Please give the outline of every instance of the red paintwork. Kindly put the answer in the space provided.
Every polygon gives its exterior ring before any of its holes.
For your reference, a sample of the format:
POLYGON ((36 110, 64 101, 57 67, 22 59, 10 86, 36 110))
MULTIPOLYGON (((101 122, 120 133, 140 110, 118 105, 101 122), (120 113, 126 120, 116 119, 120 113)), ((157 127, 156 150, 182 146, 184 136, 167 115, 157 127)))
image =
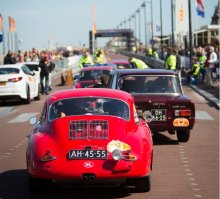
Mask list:
POLYGON ((122 68, 130 68, 130 64, 128 60, 128 58, 124 59, 112 59, 110 62, 110 63, 115 64, 118 66, 125 66, 122 68))
POLYGON ((152 164, 153 148, 151 132, 147 124, 142 120, 136 124, 134 120, 134 114, 133 110, 134 102, 133 97, 128 93, 121 91, 109 89, 84 89, 66 90, 55 93, 48 97, 45 103, 47 110, 52 103, 58 100, 75 97, 90 96, 96 96, 114 98, 122 100, 128 104, 130 109, 130 122, 119 118, 105 115, 101 116, 95 115, 71 116, 57 119, 49 123, 47 116, 44 123, 36 125, 30 135, 27 150, 27 167, 29 175, 33 178, 72 180, 82 181, 82 175, 86 173, 93 173, 96 177, 94 182, 101 180, 104 181, 121 179, 136 178, 147 176, 150 174, 152 164), (130 145, 132 153, 137 157, 137 160, 132 162, 123 160, 116 161, 112 159, 110 152, 108 152, 108 158, 105 160, 95 160, 91 159, 81 160, 70 160, 66 157, 70 149, 85 149, 86 146, 90 146, 93 149, 101 149, 106 150, 108 143, 112 140, 120 140, 130 145), (68 137, 69 133, 69 122, 73 120, 107 120, 109 124, 109 136, 107 140, 93 140, 89 139, 85 140, 70 140, 68 137), (51 150, 51 155, 56 156, 55 160, 48 162, 41 162, 40 158, 45 154, 47 150, 51 150), (85 163, 94 166, 91 168, 84 168, 85 163))

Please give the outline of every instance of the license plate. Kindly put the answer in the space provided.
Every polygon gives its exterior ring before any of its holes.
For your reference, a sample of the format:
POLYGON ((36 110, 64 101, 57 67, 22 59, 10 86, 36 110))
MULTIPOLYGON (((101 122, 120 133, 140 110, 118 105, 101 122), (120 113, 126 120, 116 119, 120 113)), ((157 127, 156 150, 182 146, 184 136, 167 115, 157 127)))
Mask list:
POLYGON ((2 86, 6 85, 6 82, 0 82, 0 86, 2 86))
POLYGON ((151 112, 153 121, 166 121, 166 109, 152 109, 151 112))
POLYGON ((107 157, 107 150, 70 150, 69 153, 69 159, 106 159, 107 157))

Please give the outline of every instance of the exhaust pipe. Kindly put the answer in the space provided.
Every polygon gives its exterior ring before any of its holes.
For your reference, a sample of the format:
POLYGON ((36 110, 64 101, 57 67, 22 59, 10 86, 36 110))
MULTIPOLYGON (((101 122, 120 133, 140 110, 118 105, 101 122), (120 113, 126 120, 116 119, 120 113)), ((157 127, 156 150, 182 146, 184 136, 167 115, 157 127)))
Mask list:
POLYGON ((95 180, 96 176, 95 178, 95 174, 89 173, 84 173, 86 174, 82 174, 82 180, 87 183, 89 183, 95 180))

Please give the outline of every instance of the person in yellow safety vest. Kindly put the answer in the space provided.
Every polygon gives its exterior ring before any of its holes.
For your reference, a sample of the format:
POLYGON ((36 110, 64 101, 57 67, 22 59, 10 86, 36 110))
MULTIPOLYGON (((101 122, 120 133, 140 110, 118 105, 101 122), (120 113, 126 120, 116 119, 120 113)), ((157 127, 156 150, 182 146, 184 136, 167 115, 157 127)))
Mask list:
POLYGON ((158 51, 157 50, 159 49, 155 48, 153 50, 153 57, 157 59, 159 59, 158 51))
POLYGON ((194 84, 198 83, 201 76, 200 71, 200 65, 197 57, 194 56, 192 59, 192 65, 191 69, 188 73, 187 77, 188 83, 193 84, 194 84))
POLYGON ((205 54, 205 50, 203 49, 201 49, 199 53, 198 51, 198 59, 200 66, 200 72, 202 77, 202 81, 204 81, 206 72, 205 63, 207 58, 205 54))
POLYGON ((145 69, 149 68, 147 64, 141 60, 133 57, 130 57, 128 60, 131 65, 132 68, 143 69, 145 69))
POLYGON ((132 47, 132 52, 135 53, 137 53, 137 50, 135 46, 132 47))
POLYGON ((148 47, 147 51, 147 55, 150 56, 154 55, 153 54, 152 48, 150 47, 148 47))
POLYGON ((89 52, 89 50, 84 50, 82 55, 79 61, 79 65, 81 69, 82 68, 85 67, 89 65, 93 65, 94 63, 92 58, 89 52))
POLYGON ((107 62, 106 61, 104 53, 102 50, 98 50, 94 58, 95 59, 95 63, 99 64, 103 64, 107 62))
POLYGON ((168 48, 167 51, 167 55, 165 61, 165 69, 170 70, 171 70, 175 71, 176 69, 176 56, 173 52, 171 48, 168 48))

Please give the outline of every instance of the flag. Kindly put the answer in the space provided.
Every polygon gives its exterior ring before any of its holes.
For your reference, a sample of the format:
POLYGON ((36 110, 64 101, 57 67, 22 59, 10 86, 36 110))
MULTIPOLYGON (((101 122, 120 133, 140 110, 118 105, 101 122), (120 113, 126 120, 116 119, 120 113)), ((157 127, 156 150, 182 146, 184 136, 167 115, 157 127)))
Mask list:
POLYGON ((1 13, 0 16, 0 30, 3 30, 3 19, 1 13))
POLYGON ((200 16, 204 18, 205 16, 204 6, 203 5, 202 0, 197 0, 197 1, 196 9, 198 16, 200 16))
POLYGON ((11 32, 15 32, 16 31, 15 26, 15 20, 11 17, 9 17, 9 31, 11 32))
POLYGON ((178 17, 179 21, 184 21, 184 10, 182 4, 178 11, 178 17))
POLYGON ((92 32, 93 30, 93 35, 96 34, 96 9, 94 5, 92 10, 93 18, 93 29, 92 32))
POLYGON ((161 27, 158 25, 156 25, 156 30, 157 32, 161 31, 161 27))

